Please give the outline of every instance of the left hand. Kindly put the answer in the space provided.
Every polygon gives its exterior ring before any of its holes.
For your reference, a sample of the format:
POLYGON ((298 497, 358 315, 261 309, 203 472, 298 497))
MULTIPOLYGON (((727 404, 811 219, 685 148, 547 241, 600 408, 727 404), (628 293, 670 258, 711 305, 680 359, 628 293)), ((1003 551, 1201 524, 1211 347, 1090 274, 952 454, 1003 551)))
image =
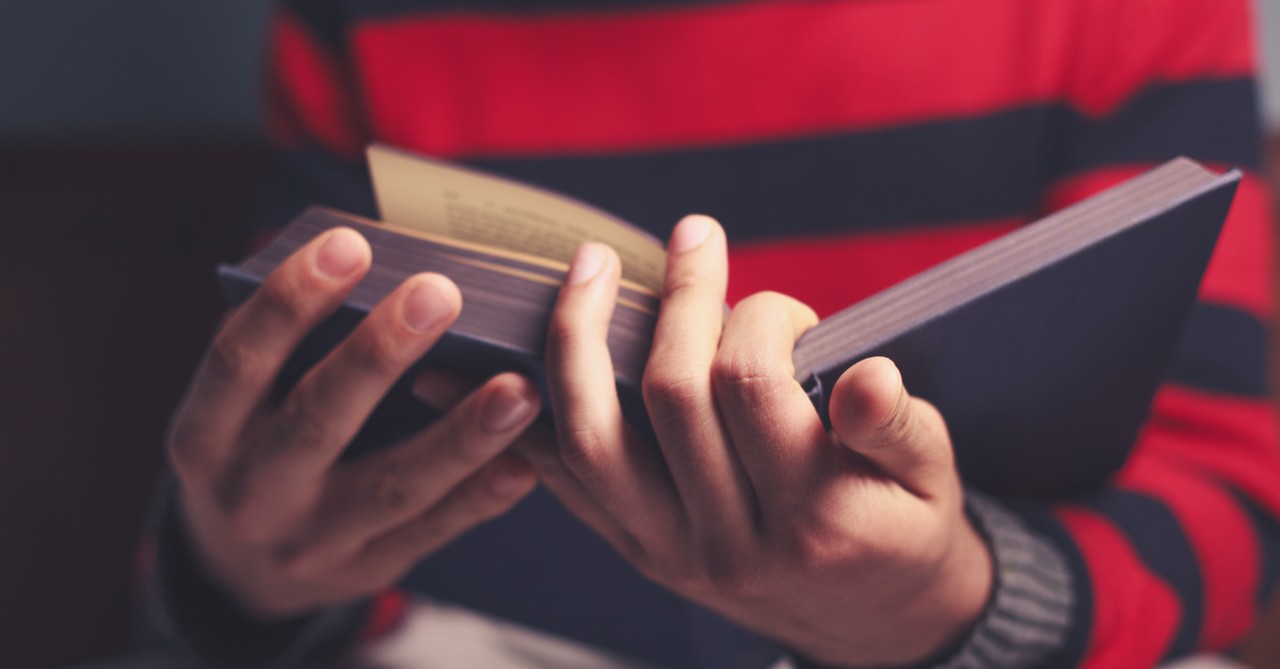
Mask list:
POLYGON ((796 338, 817 321, 814 312, 793 299, 769 293, 748 297, 723 321, 727 267, 724 232, 708 217, 692 216, 683 220, 672 235, 662 306, 642 390, 659 443, 657 447, 634 434, 622 419, 605 337, 618 286, 620 263, 610 248, 590 243, 579 249, 553 315, 546 361, 560 447, 527 454, 543 481, 568 508, 597 531, 649 578, 816 660, 834 664, 878 665, 917 662, 949 648, 964 636, 985 607, 993 580, 989 551, 963 513, 962 493, 943 419, 931 405, 906 393, 895 365, 883 358, 863 360, 842 376, 831 397, 832 432, 828 432, 794 376, 790 355, 796 338))

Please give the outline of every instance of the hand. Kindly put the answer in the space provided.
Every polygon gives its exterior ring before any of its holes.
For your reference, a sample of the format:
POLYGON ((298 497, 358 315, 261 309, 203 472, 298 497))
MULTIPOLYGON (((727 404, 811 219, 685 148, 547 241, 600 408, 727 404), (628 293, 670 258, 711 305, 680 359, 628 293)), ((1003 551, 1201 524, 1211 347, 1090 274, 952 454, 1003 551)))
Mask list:
POLYGON ((530 382, 514 374, 500 375, 483 384, 426 430, 386 450, 339 463, 339 455, 395 380, 433 345, 461 310, 458 288, 442 276, 425 274, 409 278, 369 313, 357 329, 303 376, 282 401, 269 400, 273 383, 286 359, 306 334, 334 310, 370 267, 370 249, 362 237, 350 229, 336 229, 309 243, 284 262, 254 295, 231 313, 214 340, 172 422, 167 450, 179 480, 181 516, 207 571, 252 614, 263 619, 281 618, 376 592, 397 580, 408 568, 477 523, 504 512, 536 484, 530 465, 506 449, 538 414, 538 397, 530 382))
POLYGON ((792 373, 791 352, 796 338, 817 321, 810 309, 779 294, 760 294, 744 300, 722 325, 727 265, 723 231, 707 217, 688 217, 673 232, 661 311, 643 384, 645 401, 659 444, 646 443, 625 426, 619 409, 605 337, 618 285, 619 260, 607 247, 586 244, 577 254, 553 315, 548 344, 548 373, 559 438, 558 458, 546 453, 531 460, 547 487, 651 579, 819 661, 837 664, 894 664, 920 661, 957 643, 984 609, 993 579, 989 553, 962 510, 962 495, 943 418, 928 404, 907 394, 895 366, 884 358, 860 361, 839 380, 830 399, 833 429, 829 434, 792 373))

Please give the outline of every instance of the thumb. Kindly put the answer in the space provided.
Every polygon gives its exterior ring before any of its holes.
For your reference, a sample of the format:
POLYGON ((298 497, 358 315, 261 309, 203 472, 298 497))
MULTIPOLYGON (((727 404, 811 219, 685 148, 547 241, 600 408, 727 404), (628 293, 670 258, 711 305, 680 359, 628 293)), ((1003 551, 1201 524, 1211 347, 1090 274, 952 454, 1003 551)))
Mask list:
POLYGON ((848 448, 871 461, 887 475, 918 497, 933 498, 954 488, 956 480, 951 444, 942 415, 927 401, 911 397, 905 389, 899 370, 889 358, 875 357, 860 361, 845 372, 834 386, 830 403, 831 424, 838 440, 848 448))

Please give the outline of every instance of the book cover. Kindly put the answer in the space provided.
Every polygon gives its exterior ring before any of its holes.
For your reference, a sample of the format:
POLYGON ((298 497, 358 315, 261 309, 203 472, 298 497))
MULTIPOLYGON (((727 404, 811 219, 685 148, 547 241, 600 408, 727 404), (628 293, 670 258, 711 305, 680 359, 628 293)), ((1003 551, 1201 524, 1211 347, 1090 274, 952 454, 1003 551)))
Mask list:
MULTIPOLYGON (((1096 487, 1122 465, 1140 429, 1161 376, 1174 351, 1240 176, 1235 172, 1219 175, 1181 158, 934 267, 831 316, 801 337, 793 354, 798 378, 825 419, 827 392, 845 369, 868 355, 885 355, 897 362, 909 391, 934 403, 948 421, 963 478, 971 485, 1006 496, 1048 497, 1096 487)), ((647 432, 639 385, 659 303, 662 245, 645 233, 589 205, 532 186, 379 147, 370 152, 383 223, 319 207, 302 213, 269 245, 240 264, 219 269, 224 286, 232 301, 244 299, 287 254, 334 225, 358 229, 374 247, 374 267, 339 312, 305 341, 281 378, 282 390, 350 330, 366 311, 408 276, 421 271, 441 272, 459 284, 464 306, 457 323, 419 365, 438 365, 480 377, 507 370, 524 372, 540 383, 547 318, 575 247, 587 239, 610 243, 624 260, 624 282, 608 337, 627 420, 647 432)), ((403 384, 393 390, 357 440, 355 451, 406 435, 425 424, 403 384)))

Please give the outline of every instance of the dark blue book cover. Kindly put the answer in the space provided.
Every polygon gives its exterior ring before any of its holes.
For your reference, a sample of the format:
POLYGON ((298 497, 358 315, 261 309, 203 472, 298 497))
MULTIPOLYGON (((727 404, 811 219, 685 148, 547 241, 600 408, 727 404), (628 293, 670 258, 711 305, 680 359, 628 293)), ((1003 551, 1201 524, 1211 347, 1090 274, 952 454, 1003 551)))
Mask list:
MULTIPOLYGON (((826 392, 845 369, 864 356, 886 355, 898 364, 909 392, 935 403, 948 422, 963 477, 968 484, 1007 496, 1052 497, 1100 486, 1126 459, 1180 336, 1239 179, 1237 172, 1218 175, 1182 158, 932 268, 824 320, 798 342, 794 356, 798 379, 825 417, 826 392)), ((435 270, 453 278, 463 293, 464 310, 449 334, 420 364, 443 366, 480 376, 511 368, 540 379, 547 318, 564 270, 531 265, 504 252, 487 253, 403 234, 394 228, 330 210, 311 209, 293 222, 277 240, 238 266, 223 267, 219 274, 232 301, 243 299, 288 253, 331 226, 348 225, 360 230, 374 246, 375 266, 341 311, 303 345, 281 380, 284 388, 357 323, 362 314, 409 275, 435 270)), ((648 429, 638 387, 652 332, 656 297, 626 293, 611 327, 610 344, 622 397, 633 424, 648 429)), ((357 450, 406 435, 424 424, 421 410, 401 387, 392 393, 358 440, 357 450)))

